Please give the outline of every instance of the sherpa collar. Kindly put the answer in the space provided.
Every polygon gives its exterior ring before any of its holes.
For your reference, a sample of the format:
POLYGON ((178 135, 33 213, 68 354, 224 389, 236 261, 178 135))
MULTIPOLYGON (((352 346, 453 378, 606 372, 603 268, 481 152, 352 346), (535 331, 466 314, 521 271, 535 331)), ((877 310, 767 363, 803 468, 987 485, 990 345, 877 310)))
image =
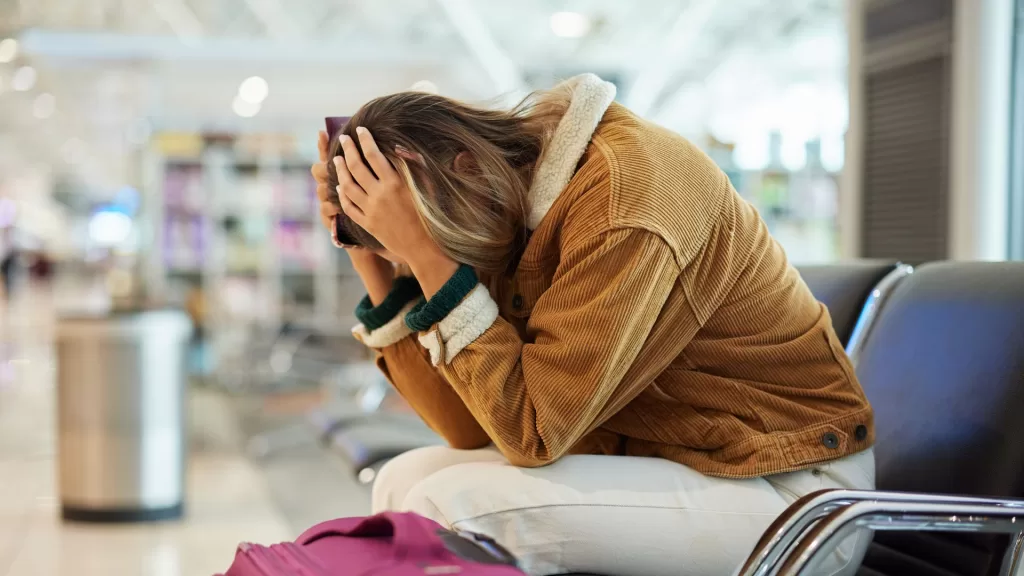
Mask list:
POLYGON ((528 195, 529 211, 527 226, 531 230, 536 229, 569 182, 600 121, 616 94, 615 85, 587 72, 566 81, 572 88, 572 98, 568 109, 556 128, 535 173, 528 195))

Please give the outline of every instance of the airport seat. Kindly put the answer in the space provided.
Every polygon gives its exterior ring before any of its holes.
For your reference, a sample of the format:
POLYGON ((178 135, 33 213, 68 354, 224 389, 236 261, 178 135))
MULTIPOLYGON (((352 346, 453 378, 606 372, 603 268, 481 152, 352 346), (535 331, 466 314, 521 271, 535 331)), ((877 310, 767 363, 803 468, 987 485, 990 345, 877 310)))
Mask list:
MULTIPOLYGON (((868 324, 890 288, 910 272, 911 267, 899 265, 894 261, 874 260, 863 260, 836 264, 798 267, 798 271, 817 299, 828 308, 837 333, 848 350, 858 342, 849 340, 859 319, 863 326, 857 332, 858 338, 866 335, 868 324), (875 292, 873 307, 865 306, 875 292)), ((368 415, 357 420, 346 421, 343 426, 333 426, 326 435, 326 442, 349 462, 358 478, 365 482, 371 482, 375 476, 376 469, 390 458, 416 448, 443 443, 441 439, 420 422, 411 422, 402 417, 378 418, 374 415, 368 415)))
POLYGON ((826 306, 832 318, 834 328, 841 342, 848 346, 856 324, 872 293, 886 277, 892 274, 894 282, 909 273, 910 268, 893 261, 881 260, 859 260, 835 264, 796 266, 797 270, 816 298, 826 306))
POLYGON ((792 506, 765 535, 742 574, 771 574, 751 570, 770 548, 780 549, 798 529, 812 527, 797 540, 779 574, 796 574, 801 563, 830 538, 858 522, 874 527, 877 534, 860 571, 865 576, 978 576, 1010 573, 1010 564, 1018 559, 1011 552, 1024 547, 1024 443, 1024 263, 942 263, 924 264, 894 289, 863 346, 856 370, 875 411, 877 478, 878 492, 857 493, 840 491, 813 495, 792 506))

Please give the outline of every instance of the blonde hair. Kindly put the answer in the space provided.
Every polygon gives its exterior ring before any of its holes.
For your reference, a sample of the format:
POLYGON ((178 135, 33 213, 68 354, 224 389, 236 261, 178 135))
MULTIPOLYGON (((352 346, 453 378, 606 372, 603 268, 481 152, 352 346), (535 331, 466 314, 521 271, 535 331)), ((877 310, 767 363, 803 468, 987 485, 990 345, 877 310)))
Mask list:
MULTIPOLYGON (((362 126, 369 130, 383 153, 403 177, 412 193, 421 218, 430 236, 449 257, 489 275, 505 273, 513 266, 526 240, 527 195, 535 168, 543 156, 545 146, 571 101, 571 90, 565 86, 553 90, 534 93, 509 110, 479 108, 437 95, 420 92, 404 92, 378 98, 367 103, 353 116, 341 131, 358 143, 354 128, 362 126), (470 155, 469 168, 455 169, 455 158, 464 151, 470 155), (410 160, 396 152, 400 147, 422 159, 410 160)), ((346 217, 342 225, 352 240, 367 247, 378 248, 380 243, 346 217)), ((342 154, 337 134, 332 134, 330 157, 342 154)), ((327 162, 332 187, 338 185, 333 163, 327 162)))

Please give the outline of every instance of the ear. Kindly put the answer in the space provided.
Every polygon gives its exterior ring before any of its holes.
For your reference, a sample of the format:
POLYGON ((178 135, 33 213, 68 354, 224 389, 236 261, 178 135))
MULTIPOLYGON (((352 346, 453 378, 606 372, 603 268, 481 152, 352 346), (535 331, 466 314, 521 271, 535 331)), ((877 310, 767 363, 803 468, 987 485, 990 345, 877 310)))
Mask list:
POLYGON ((470 152, 466 151, 463 151, 457 154, 453 162, 453 167, 456 172, 467 173, 474 172, 477 167, 475 160, 470 152))

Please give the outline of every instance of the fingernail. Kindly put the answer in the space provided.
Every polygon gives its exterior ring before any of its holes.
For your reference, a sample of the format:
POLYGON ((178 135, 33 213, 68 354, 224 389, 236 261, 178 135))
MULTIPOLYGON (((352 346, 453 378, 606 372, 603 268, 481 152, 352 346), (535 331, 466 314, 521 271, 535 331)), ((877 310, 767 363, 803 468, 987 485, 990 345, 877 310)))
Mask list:
POLYGON ((368 134, 368 130, 365 128, 361 126, 360 126, 356 128, 356 132, 361 135, 365 135, 368 134))
POLYGON ((399 154, 411 154, 411 153, 408 149, 403 146, 399 145, 395 145, 395 151, 399 154))
POLYGON ((345 143, 350 139, 346 134, 342 134, 340 135, 339 136, 339 141, 344 144, 345 143))

